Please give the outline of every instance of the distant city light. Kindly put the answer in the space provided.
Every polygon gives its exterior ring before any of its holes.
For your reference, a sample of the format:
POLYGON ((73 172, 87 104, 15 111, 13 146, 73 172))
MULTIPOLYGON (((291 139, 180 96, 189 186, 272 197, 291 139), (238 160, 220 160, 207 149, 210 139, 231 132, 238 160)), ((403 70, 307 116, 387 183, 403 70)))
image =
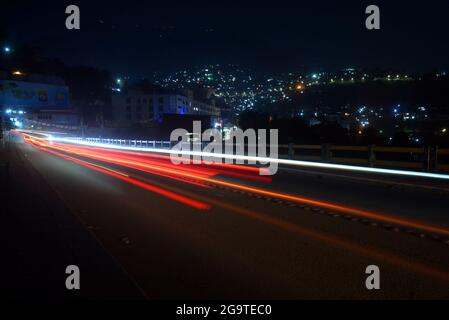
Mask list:
MULTIPOLYGON (((175 89, 180 89, 197 85, 214 88, 214 95, 233 108, 237 114, 244 110, 253 108, 264 103, 278 103, 282 101, 293 101, 294 97, 306 93, 309 88, 321 85, 330 85, 360 82, 365 83, 369 81, 384 80, 414 80, 408 75, 390 71, 382 75, 376 75, 369 73, 357 72, 351 68, 343 69, 337 72, 328 73, 315 71, 302 75, 298 72, 291 72, 274 76, 255 77, 246 70, 231 68, 217 64, 204 66, 200 69, 182 70, 165 77, 158 78, 156 82, 164 87, 175 89)), ((359 110, 363 105, 350 106, 350 114, 354 116, 354 120, 361 128, 363 123, 371 123, 376 124, 377 119, 384 119, 390 117, 402 121, 409 122, 432 117, 426 114, 430 107, 425 104, 419 105, 406 116, 404 108, 396 101, 389 110, 390 115, 387 115, 387 109, 368 107, 360 112, 359 110)), ((125 77, 121 78, 121 84, 118 76, 114 76, 114 88, 122 88, 125 83, 125 77)), ((313 112, 307 112, 307 116, 315 116, 313 112)), ((297 110, 297 116, 301 113, 297 110)))
POLYGON ((14 75, 23 75, 23 74, 20 70, 16 70, 11 73, 14 75))

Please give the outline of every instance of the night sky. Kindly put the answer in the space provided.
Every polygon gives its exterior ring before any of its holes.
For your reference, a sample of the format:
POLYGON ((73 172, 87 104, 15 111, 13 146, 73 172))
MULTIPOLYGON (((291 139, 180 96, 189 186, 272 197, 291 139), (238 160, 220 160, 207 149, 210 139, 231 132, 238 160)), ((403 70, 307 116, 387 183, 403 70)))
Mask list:
POLYGON ((0 25, 7 33, 12 45, 26 43, 43 47, 48 56, 60 58, 67 63, 89 65, 108 69, 115 74, 144 76, 154 71, 164 72, 213 63, 242 65, 258 71, 294 71, 303 66, 307 69, 340 69, 344 67, 367 67, 396 68, 410 71, 445 70, 449 65, 449 28, 447 16, 449 12, 448 1, 429 0, 413 5, 414 1, 319 1, 221 1, 41 1, 14 1, 3 1, 0 14, 0 25), (381 31, 368 31, 365 27, 365 7, 370 4, 378 4, 381 10, 381 31), (70 31, 65 28, 65 6, 76 3, 81 9, 81 31, 70 31))

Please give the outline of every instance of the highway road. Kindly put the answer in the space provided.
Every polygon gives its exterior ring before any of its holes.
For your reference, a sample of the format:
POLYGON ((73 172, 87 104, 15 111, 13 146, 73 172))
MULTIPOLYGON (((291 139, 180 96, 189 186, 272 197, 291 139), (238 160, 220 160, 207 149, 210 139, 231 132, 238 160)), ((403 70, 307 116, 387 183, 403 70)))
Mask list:
MULTIPOLYGON (((88 274, 82 281, 85 296, 98 298, 197 299, 449 299, 449 183, 445 181, 305 168, 282 167, 272 179, 261 178, 250 169, 235 167, 212 167, 184 165, 180 170, 159 155, 143 155, 59 144, 47 144, 26 139, 15 133, 4 138, 9 141, 2 152, 10 157, 10 183, 12 192, 4 219, 9 219, 9 236, 38 242, 45 238, 50 245, 37 248, 28 245, 25 253, 34 252, 32 264, 50 280, 64 276, 59 267, 69 262, 80 266, 81 274, 88 274), (380 290, 368 290, 365 285, 366 269, 371 264, 380 268, 380 290), (21 207, 20 214, 29 217, 16 222, 10 218, 17 206, 21 207), (47 223, 41 223, 38 217, 28 218, 40 211, 47 223), (35 223, 23 229, 24 221, 35 223)), ((44 297, 62 294, 58 283, 44 288, 44 297)), ((9 268, 19 283, 26 283, 20 270, 9 268)), ((18 256, 10 250, 11 260, 18 256)))

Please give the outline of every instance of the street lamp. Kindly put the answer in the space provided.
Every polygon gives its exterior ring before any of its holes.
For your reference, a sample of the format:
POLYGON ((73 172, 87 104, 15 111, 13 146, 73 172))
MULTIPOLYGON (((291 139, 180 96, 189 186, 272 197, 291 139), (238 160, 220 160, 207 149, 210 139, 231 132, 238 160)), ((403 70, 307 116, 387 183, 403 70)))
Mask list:
POLYGON ((11 47, 7 46, 4 46, 3 48, 3 52, 6 54, 10 54, 12 50, 11 47))

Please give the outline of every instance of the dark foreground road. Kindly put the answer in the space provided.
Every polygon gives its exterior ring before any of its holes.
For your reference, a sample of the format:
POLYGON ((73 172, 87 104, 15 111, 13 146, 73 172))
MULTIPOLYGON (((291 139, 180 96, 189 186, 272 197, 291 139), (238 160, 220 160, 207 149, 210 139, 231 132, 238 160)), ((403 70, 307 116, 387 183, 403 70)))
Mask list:
POLYGON ((322 201, 377 213, 381 219, 386 214, 398 216, 396 223, 300 201, 288 201, 252 192, 244 192, 229 188, 195 185, 115 165, 100 164, 150 185, 210 205, 209 209, 201 210, 34 147, 17 135, 10 135, 11 143, 2 149, 2 159, 9 158, 10 168, 3 170, 2 195, 2 242, 2 274, 8 277, 4 296, 42 298, 86 298, 216 299, 449 299, 449 235, 443 232, 449 227, 448 192, 445 185, 434 181, 415 181, 356 175, 347 176, 343 173, 282 169, 271 183, 251 182, 253 186, 322 201), (69 293, 64 286, 64 268, 70 264, 79 265, 81 272, 81 290, 69 293), (378 265, 381 273, 381 289, 370 291, 365 288, 365 270, 368 265, 378 265), (409 224, 412 218, 423 222, 424 229, 409 224), (443 233, 426 228, 427 224, 442 226, 443 233))

